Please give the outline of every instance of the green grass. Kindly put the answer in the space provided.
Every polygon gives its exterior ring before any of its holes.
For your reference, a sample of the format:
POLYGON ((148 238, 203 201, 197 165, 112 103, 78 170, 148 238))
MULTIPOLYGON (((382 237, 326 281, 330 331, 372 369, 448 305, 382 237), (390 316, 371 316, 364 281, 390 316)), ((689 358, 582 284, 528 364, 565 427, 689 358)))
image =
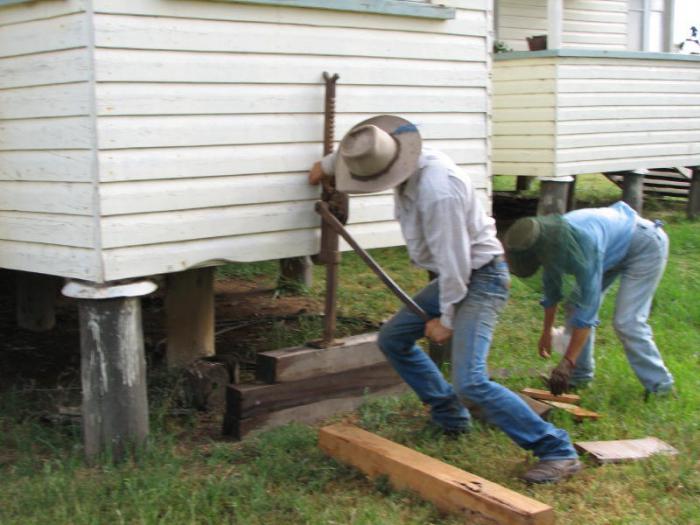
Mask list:
MULTIPOLYGON (((44 426, 36 416, 37 409, 23 392, 10 390, 0 396, 0 524, 194 523, 289 524, 464 524, 458 517, 445 517, 415 495, 394 491, 382 477, 372 482, 351 469, 323 456, 316 444, 316 428, 296 424, 263 433, 241 444, 201 436, 199 417, 177 422, 167 417, 167 384, 153 383, 151 444, 138 461, 115 466, 106 461, 93 468, 83 465, 79 428, 44 426)), ((677 382, 679 398, 643 400, 642 388, 632 372, 611 327, 613 299, 609 296, 602 309, 596 347, 597 377, 593 388, 582 391, 583 405, 604 415, 599 421, 578 424, 565 414, 555 414, 555 422, 568 430, 574 440, 615 439, 657 436, 680 450, 678 457, 659 457, 635 464, 596 466, 589 462, 581 475, 560 485, 528 487, 516 478, 534 459, 511 442, 502 432, 477 422, 473 433, 456 441, 438 437, 427 430, 425 410, 413 395, 368 401, 355 416, 360 426, 554 506, 558 524, 683 525, 700 523, 700 300, 700 224, 686 221, 678 210, 657 210, 667 221, 671 244, 671 260, 656 297, 651 321, 662 353, 677 382)), ((541 320, 537 286, 514 278, 512 295, 496 330, 489 365, 515 371, 504 383, 514 389, 538 384, 527 371, 534 368, 544 372, 552 365, 535 355, 541 320)), ((380 322, 400 306, 356 256, 344 254, 341 273, 339 315, 380 322)), ((374 250, 373 255, 409 293, 419 290, 427 280, 425 272, 409 267, 403 248, 374 250)), ((275 280, 276 264, 227 270, 246 278, 275 280)), ((321 330, 316 320, 309 320, 284 340, 307 339, 321 330)), ((311 295, 320 296, 323 291, 323 270, 317 267, 311 295)), ((610 188, 600 202, 617 198, 610 188)))

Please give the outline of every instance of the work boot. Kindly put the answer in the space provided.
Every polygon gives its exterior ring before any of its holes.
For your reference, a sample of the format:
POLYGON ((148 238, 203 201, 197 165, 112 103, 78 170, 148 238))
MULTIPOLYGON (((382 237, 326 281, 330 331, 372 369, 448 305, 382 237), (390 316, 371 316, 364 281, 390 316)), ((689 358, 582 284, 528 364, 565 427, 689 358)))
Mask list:
POLYGON ((583 467, 582 463, 576 458, 571 459, 557 460, 541 460, 531 469, 521 476, 521 479, 529 483, 556 483, 579 472, 583 467))

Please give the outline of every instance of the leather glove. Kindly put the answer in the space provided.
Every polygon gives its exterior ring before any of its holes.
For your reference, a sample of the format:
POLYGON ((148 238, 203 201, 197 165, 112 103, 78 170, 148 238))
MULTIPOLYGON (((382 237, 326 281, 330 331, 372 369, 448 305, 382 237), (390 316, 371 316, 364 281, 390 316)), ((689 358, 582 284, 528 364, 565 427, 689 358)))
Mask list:
POLYGON ((575 366, 567 357, 563 357, 555 369, 551 373, 549 381, 549 387, 552 394, 559 395, 568 391, 570 378, 575 366))

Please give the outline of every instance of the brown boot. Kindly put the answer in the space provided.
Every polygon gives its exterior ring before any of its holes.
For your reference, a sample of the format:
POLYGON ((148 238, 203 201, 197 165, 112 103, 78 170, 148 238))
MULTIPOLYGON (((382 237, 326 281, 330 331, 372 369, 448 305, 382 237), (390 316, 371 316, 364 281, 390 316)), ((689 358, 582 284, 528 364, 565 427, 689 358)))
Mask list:
POLYGON ((531 469, 521 476, 521 479, 529 483, 556 483, 579 472, 583 468, 583 464, 576 458, 571 459, 557 460, 541 460, 531 469))

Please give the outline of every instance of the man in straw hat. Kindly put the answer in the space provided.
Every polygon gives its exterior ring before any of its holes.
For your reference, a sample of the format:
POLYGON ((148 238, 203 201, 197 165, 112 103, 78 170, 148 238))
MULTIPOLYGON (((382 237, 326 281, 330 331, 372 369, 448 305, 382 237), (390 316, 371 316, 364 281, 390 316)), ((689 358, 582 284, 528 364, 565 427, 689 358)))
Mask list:
POLYGON ((551 355, 553 326, 558 305, 564 298, 563 279, 567 274, 573 276, 575 283, 573 291, 566 300, 567 320, 566 330, 571 336, 563 358, 552 373, 549 382, 551 391, 556 394, 567 391, 570 386, 580 387, 590 382, 594 374, 593 344, 595 327, 599 324, 598 313, 604 293, 619 275, 620 279, 614 314, 614 327, 622 343, 630 364, 645 389, 645 395, 672 393, 674 381, 654 342, 651 328, 647 322, 653 297, 664 270, 668 255, 668 239, 659 222, 653 222, 642 218, 623 201, 606 208, 582 209, 565 214, 523 218, 515 222, 506 234, 504 241, 511 272, 520 277, 532 276, 542 265, 544 293, 542 304, 545 309, 543 328, 539 343, 540 356, 547 358, 551 355))
POLYGON ((335 175, 337 190, 349 193, 371 193, 394 188, 395 210, 413 263, 438 275, 414 300, 433 318, 427 323, 405 307, 381 328, 378 340, 380 348, 397 371, 431 410, 432 423, 449 435, 458 435, 469 430, 470 416, 461 399, 477 404, 487 419, 508 434, 518 445, 533 452, 541 461, 522 477, 529 482, 556 482, 580 470, 581 464, 566 432, 544 421, 516 394, 489 379, 486 362, 497 316, 507 301, 510 280, 501 245, 496 236, 494 221, 484 211, 467 177, 454 162, 441 152, 422 147, 420 134, 413 124, 397 116, 381 115, 357 124, 342 140, 338 151, 315 164, 309 175, 310 183, 317 184, 323 175, 335 175), (452 386, 415 341, 424 335, 439 344, 452 339, 452 386))

